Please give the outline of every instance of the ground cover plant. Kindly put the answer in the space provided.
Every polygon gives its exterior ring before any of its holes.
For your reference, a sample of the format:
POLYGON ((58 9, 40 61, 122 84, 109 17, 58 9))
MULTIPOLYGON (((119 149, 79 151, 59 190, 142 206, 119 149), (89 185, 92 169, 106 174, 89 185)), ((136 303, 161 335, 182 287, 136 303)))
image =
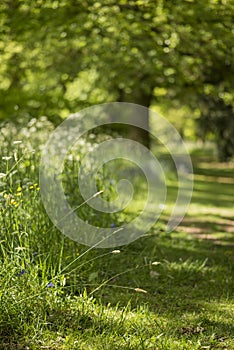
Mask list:
MULTIPOLYGON (((233 206, 234 186, 233 178, 234 166, 207 160, 203 151, 202 156, 194 152, 193 158, 195 178, 195 188, 189 211, 182 224, 171 234, 165 233, 165 225, 168 216, 167 207, 160 220, 153 229, 135 242, 117 249, 91 249, 68 239, 56 229, 48 217, 41 203, 38 170, 41 149, 54 127, 45 117, 31 120, 25 127, 7 123, 1 125, 0 202, 0 349, 131 349, 169 350, 174 349, 234 349, 234 281, 234 210, 233 206)), ((118 216, 99 216, 78 198, 80 206, 79 215, 103 227, 125 221, 130 212, 118 216)), ((108 185, 101 173, 98 186, 108 188, 104 195, 110 197, 116 193, 112 182, 108 185)), ((172 194, 175 183, 173 175, 168 185, 172 194)), ((92 138, 85 141, 84 147, 93 147, 92 138)), ((137 187, 140 194, 144 191, 144 184, 138 182, 137 187)), ((142 198, 139 194, 137 198, 140 207, 142 198)), ((69 190, 70 182, 64 186, 69 190)))

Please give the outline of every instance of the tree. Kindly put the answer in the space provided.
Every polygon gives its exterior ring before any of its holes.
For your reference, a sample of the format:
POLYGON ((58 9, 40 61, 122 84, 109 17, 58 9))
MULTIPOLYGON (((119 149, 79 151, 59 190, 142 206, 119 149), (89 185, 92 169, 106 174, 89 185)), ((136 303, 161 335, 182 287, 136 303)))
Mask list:
MULTIPOLYGON (((199 103, 202 95, 218 95, 233 96, 233 41, 234 37, 232 27, 234 9, 232 2, 212 1, 207 2, 199 1, 179 1, 175 4, 164 1, 137 1, 130 2, 122 1, 116 6, 111 0, 104 5, 95 3, 99 15, 95 19, 87 47, 92 58, 90 62, 99 73, 98 84, 115 93, 119 101, 124 101, 138 103, 149 107, 154 99, 159 103, 162 101, 155 88, 160 88, 165 90, 164 100, 169 101, 172 105, 179 102, 194 108, 200 108, 201 118, 204 113, 203 109, 209 107, 199 103)), ((146 134, 133 129, 133 133, 140 140, 149 145, 146 134)), ((227 120, 224 124, 227 129, 232 115, 227 120)), ((148 116, 145 115, 146 125, 148 125, 148 116)), ((90 13, 92 18, 94 12, 91 7, 90 13)), ((229 104, 233 105, 233 97, 229 104)), ((199 123, 200 129, 203 124, 199 123)))
POLYGON ((200 120, 199 120, 202 137, 204 139, 208 133, 212 133, 215 137, 218 147, 218 153, 220 161, 229 161, 232 157, 234 153, 234 110, 232 105, 226 104, 222 98, 216 98, 213 96, 203 96, 202 101, 202 112, 200 120))
MULTIPOLYGON (((175 3, 164 0, 121 0, 117 2, 113 0, 98 1, 88 0, 44 0, 2 0, 0 7, 2 25, 1 38, 2 42, 0 98, 1 102, 1 113, 0 118, 24 116, 28 114, 35 116, 46 114, 53 120, 57 120, 58 116, 66 117, 69 113, 92 104, 117 100, 136 103, 149 107, 154 102, 159 104, 166 101, 170 105, 178 103, 201 109, 201 119, 204 113, 203 109, 213 105, 200 103, 204 96, 210 96, 213 101, 221 98, 226 106, 233 106, 233 59, 233 43, 234 35, 232 29, 234 6, 233 1, 223 0, 209 0, 205 2, 201 0, 179 0, 175 3)), ((130 129, 130 135, 149 146, 150 142, 148 134, 138 129, 130 129)), ((149 115, 144 115, 145 125, 149 125, 149 115)), ((230 116, 225 123, 228 129, 230 116)))

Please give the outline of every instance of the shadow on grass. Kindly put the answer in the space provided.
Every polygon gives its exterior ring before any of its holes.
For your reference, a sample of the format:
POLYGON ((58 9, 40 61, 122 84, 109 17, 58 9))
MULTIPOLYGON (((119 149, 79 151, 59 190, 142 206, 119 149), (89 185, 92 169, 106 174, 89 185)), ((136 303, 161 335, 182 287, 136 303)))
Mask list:
MULTIPOLYGON (((119 338, 137 335, 151 337, 155 334, 163 334, 170 339, 178 340, 184 337, 186 341, 203 338, 204 342, 211 338, 219 345, 227 338, 232 339, 234 332, 234 326, 233 322, 234 314, 233 300, 234 294, 234 248, 233 217, 234 213, 232 199, 234 192, 233 185, 197 180, 195 184, 195 189, 190 212, 176 232, 169 234, 164 233, 164 228, 167 218, 162 216, 161 223, 157 225, 148 234, 127 246, 120 247, 120 254, 111 254, 104 256, 110 249, 96 250, 88 253, 86 259, 94 259, 99 256, 103 257, 74 273, 74 283, 72 277, 62 289, 63 299, 48 307, 45 318, 45 324, 51 336, 60 332, 67 334, 68 329, 77 336, 86 332, 93 342, 100 336, 104 338, 113 333, 119 338), (90 305, 83 303, 82 298, 73 304, 65 303, 70 297, 79 296, 85 287, 89 296, 93 295, 96 301, 90 305), (138 310, 142 305, 146 306, 146 311, 138 310), (129 304, 123 318, 122 310, 129 304), (71 288, 72 283, 76 284, 71 288)), ((117 344, 117 340, 113 338, 108 344, 112 344, 112 349, 127 349, 126 345, 117 344)), ((149 349, 137 345, 128 349, 149 349)), ((170 188, 174 195, 176 191, 176 186, 170 188)), ((7 338, 11 338, 6 327, 5 331, 7 338)), ((166 349, 163 344, 159 349, 166 349)), ((209 174, 213 172, 210 168, 209 174)))
MULTIPOLYGON (((234 290, 234 223, 233 218, 234 212, 233 208, 234 188, 232 184, 209 182, 199 180, 195 182, 195 188, 192 203, 195 207, 174 234, 157 233, 157 228, 150 234, 127 246, 122 248, 122 253, 102 261, 102 267, 98 267, 103 273, 103 279, 115 276, 106 286, 94 294, 103 302, 115 304, 119 301, 123 306, 130 299, 133 308, 141 304, 147 304, 150 311, 159 315, 173 320, 182 318, 186 315, 190 315, 192 323, 201 323, 221 336, 229 336, 234 334, 233 318, 234 314, 233 304, 234 290), (140 288, 148 293, 137 293, 134 288, 140 288), (153 261, 158 261, 158 265, 152 265, 153 261), (223 304, 227 306, 227 310, 222 309, 223 304), (121 289, 121 285, 130 289, 121 289), (133 266, 137 268, 132 271, 133 266)), ((217 170, 209 169, 209 175, 217 176, 217 170)), ((170 187, 176 191, 176 187, 170 187)), ((231 174, 229 170, 227 177, 231 174)))

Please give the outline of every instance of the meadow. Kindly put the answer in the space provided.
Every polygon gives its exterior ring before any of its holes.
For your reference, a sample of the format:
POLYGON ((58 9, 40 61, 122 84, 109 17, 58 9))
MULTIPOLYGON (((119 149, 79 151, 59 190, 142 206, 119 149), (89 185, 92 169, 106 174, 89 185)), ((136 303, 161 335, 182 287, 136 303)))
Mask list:
MULTIPOLYGON (((165 226, 169 215, 166 208, 155 227, 135 242, 117 248, 93 249, 73 241, 57 230, 46 213, 41 200, 38 174, 41 150, 54 126, 44 117, 18 126, 8 122, 1 126, 0 147, 0 265, 0 349, 34 350, 38 349, 63 350, 129 349, 161 350, 234 349, 234 205, 234 164, 219 163, 204 150, 192 152, 195 180, 193 197, 187 214, 180 226, 170 234, 165 232, 165 226)), ((84 203, 77 192, 79 206, 78 215, 101 227, 109 226, 124 222, 131 213, 123 213, 119 216, 111 215, 98 215, 84 203)), ((104 172, 99 178, 99 189, 105 186, 105 197, 110 198, 115 193, 113 181, 107 186, 104 178, 109 175, 104 172)), ((139 181, 136 185, 138 193, 137 202, 140 207, 145 187, 139 181)), ((82 153, 93 147, 92 137, 82 145, 82 153)), ((169 184, 172 195, 175 185, 173 175, 169 184)), ((63 182, 69 193, 71 182, 63 182)), ((74 174, 73 162, 69 168, 74 174)))

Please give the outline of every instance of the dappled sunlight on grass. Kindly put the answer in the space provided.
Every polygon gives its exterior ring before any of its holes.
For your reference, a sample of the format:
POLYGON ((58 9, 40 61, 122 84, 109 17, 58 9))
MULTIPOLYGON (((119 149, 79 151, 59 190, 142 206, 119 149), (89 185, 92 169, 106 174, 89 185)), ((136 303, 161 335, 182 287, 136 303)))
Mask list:
MULTIPOLYGON (((143 349, 147 350, 208 349, 234 348, 233 325, 234 306, 233 302, 234 288, 234 214, 233 201, 234 189, 231 181, 234 168, 229 167, 227 172, 211 163, 195 168, 195 180, 194 193, 188 213, 179 227, 173 233, 166 233, 165 228, 177 194, 177 178, 173 172, 168 175, 168 196, 160 219, 145 235, 130 244, 114 249, 89 249, 63 236, 52 224, 46 214, 41 202, 37 174, 40 152, 31 152, 29 139, 27 139, 27 152, 23 143, 13 144, 12 139, 18 136, 16 130, 13 129, 2 135, 4 147, 4 158, 8 154, 11 158, 1 163, 0 202, 1 217, 0 250, 1 269, 0 306, 0 345, 2 349, 65 349, 143 349)), ((136 176, 134 185, 137 189, 134 201, 118 218, 99 215, 84 205, 78 214, 102 226, 115 227, 119 222, 126 223, 139 211, 144 207, 144 202, 147 196, 145 183, 136 176)), ((116 194, 108 176, 106 185, 108 199, 116 194)), ((41 136, 41 124, 34 121, 33 126, 39 129, 41 136)), ((73 172, 74 168, 70 168, 72 181, 76 180, 73 172)), ((100 176, 99 182, 100 190, 104 180, 100 176)), ((68 181, 67 189, 73 184, 68 181)), ((71 196, 71 202, 78 199, 71 196)), ((38 142, 35 134, 34 143, 38 142)))

